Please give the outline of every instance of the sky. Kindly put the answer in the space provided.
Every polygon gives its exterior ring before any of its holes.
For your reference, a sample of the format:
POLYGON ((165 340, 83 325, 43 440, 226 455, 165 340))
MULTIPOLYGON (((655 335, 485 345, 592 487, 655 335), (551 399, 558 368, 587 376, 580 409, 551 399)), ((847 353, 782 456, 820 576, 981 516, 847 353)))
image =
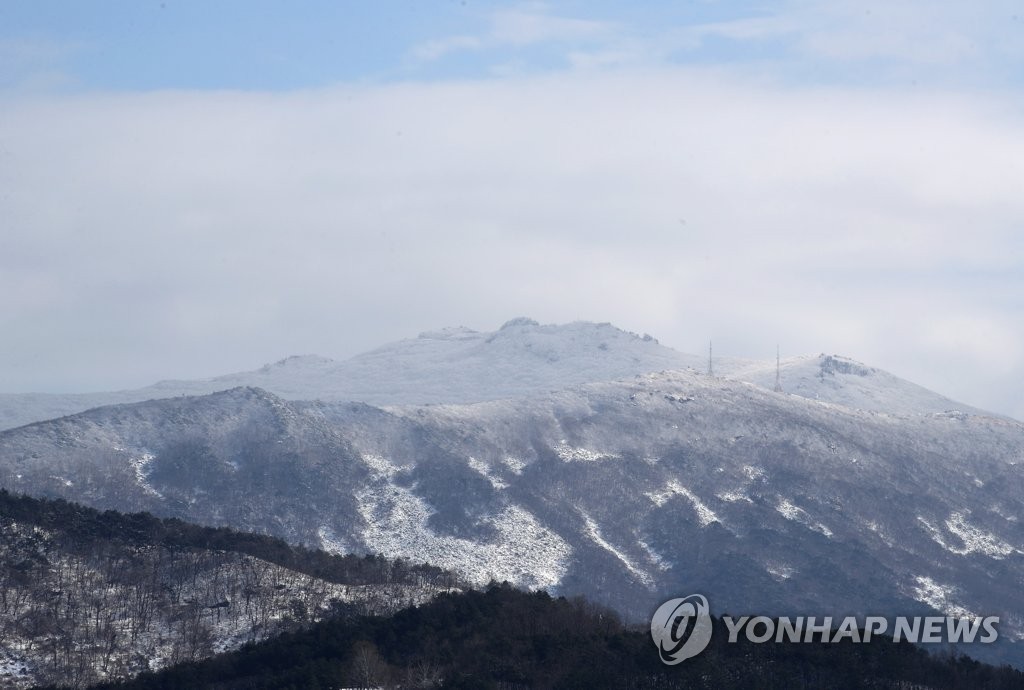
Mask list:
POLYGON ((545 322, 608 321, 683 351, 702 352, 711 338, 719 355, 741 357, 833 353, 858 359, 973 405, 1024 419, 1024 9, 1016 1, 758 2, 440 2, 110 1, 97 3, 10 0, 0 4, 0 392, 110 390, 251 369, 291 354, 315 353, 340 359, 425 330, 460 325, 487 331, 518 315, 545 322))

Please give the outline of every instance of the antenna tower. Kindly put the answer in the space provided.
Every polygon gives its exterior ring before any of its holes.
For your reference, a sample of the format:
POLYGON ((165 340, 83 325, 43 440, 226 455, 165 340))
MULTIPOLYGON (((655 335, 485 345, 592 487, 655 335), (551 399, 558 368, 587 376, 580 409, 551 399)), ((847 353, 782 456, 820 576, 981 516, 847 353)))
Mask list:
POLYGON ((781 383, 780 360, 779 350, 779 346, 777 344, 777 358, 776 379, 774 389, 774 391, 778 393, 782 393, 783 389, 781 383))

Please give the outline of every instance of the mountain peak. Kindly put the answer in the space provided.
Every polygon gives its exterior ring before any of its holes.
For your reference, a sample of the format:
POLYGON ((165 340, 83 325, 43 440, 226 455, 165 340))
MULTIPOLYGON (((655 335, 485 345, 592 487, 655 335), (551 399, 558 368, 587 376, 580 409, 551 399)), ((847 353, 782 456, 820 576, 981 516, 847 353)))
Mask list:
POLYGON ((463 326, 447 327, 436 330, 421 332, 417 337, 418 339, 431 340, 459 340, 470 339, 480 336, 479 332, 463 326))
POLYGON ((829 355, 821 354, 818 359, 821 376, 841 374, 852 375, 864 377, 869 376, 877 371, 855 360, 837 355, 829 355))
POLYGON ((516 317, 505 322, 499 329, 500 332, 508 328, 538 326, 541 325, 536 320, 526 317, 516 317))
POLYGON ((305 355, 294 355, 286 357, 275 362, 266 364, 258 370, 261 372, 269 372, 276 369, 283 369, 293 367, 306 367, 325 366, 335 363, 332 359, 313 354, 305 355))
POLYGON ((511 338, 518 334, 536 334, 545 336, 551 339, 562 339, 569 343, 577 343, 589 339, 617 340, 624 344, 635 344, 641 342, 658 344, 658 340, 647 334, 641 335, 621 329, 608 322, 576 321, 564 324, 541 324, 535 320, 525 317, 518 317, 504 323, 499 329, 488 336, 487 343, 503 338, 511 338))
MULTIPOLYGON (((494 331, 482 332, 461 326, 423 332, 416 338, 395 341, 341 362, 312 354, 288 357, 255 370, 195 381, 169 381, 133 391, 59 396, 0 395, 0 430, 78 412, 97 406, 187 395, 198 395, 244 386, 256 386, 288 400, 357 401, 377 406, 468 403, 536 396, 558 389, 664 371, 692 369, 702 373, 707 367, 707 356, 682 353, 662 345, 653 337, 625 331, 607 322, 578 321, 562 324, 543 324, 529 317, 516 317, 494 331)), ((847 357, 823 354, 783 358, 780 368, 782 390, 788 394, 854 408, 904 415, 930 414, 952 410, 981 415, 987 414, 847 357)), ((715 357, 714 370, 720 376, 773 389, 776 381, 776 359, 746 360, 715 357)))

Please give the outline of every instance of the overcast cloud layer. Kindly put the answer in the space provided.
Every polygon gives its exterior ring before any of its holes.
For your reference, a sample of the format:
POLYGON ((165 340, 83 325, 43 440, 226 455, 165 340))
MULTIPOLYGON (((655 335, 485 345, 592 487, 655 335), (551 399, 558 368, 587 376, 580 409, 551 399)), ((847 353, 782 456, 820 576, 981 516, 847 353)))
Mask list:
MULTIPOLYGON (((531 36, 529 43, 550 41, 544 30, 592 43, 565 68, 494 78, 407 80, 284 91, 12 91, 0 108, 0 392, 114 389, 251 368, 286 355, 313 352, 338 358, 445 324, 490 329, 519 314, 550 322, 593 319, 652 334, 677 350, 702 351, 711 337, 722 355, 764 357, 825 351, 856 357, 965 402, 1024 418, 1024 112, 1015 89, 812 83, 733 66, 664 64, 629 53, 629 36, 601 37, 608 29, 597 21, 547 27, 494 25, 475 36, 458 34, 411 46, 405 60, 431 63, 531 36)), ((745 31, 786 31, 778 23, 745 31)))

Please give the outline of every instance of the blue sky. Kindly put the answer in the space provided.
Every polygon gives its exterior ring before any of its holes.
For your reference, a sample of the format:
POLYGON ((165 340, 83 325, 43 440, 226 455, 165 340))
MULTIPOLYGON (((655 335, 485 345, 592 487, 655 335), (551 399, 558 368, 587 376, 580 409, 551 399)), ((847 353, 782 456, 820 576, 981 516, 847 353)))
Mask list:
POLYGON ((97 390, 141 386, 163 378, 211 376, 309 352, 342 359, 394 339, 454 324, 489 330, 520 314, 545 322, 608 321, 685 351, 700 352, 711 337, 722 355, 750 357, 827 352, 854 357, 969 403, 1024 418, 1024 104, 1024 28, 1017 1, 663 2, 52 2, 0 2, 0 392, 97 390))
POLYGON ((604 69, 673 64, 740 65, 779 78, 827 83, 965 86, 992 88, 1019 85, 1024 65, 1024 9, 1013 2, 727 2, 483 2, 479 0, 348 2, 309 1, 298 4, 266 0, 123 0, 94 3, 41 0, 0 4, 0 85, 98 90, 203 89, 283 90, 320 87, 340 82, 481 78, 587 67, 604 69))

